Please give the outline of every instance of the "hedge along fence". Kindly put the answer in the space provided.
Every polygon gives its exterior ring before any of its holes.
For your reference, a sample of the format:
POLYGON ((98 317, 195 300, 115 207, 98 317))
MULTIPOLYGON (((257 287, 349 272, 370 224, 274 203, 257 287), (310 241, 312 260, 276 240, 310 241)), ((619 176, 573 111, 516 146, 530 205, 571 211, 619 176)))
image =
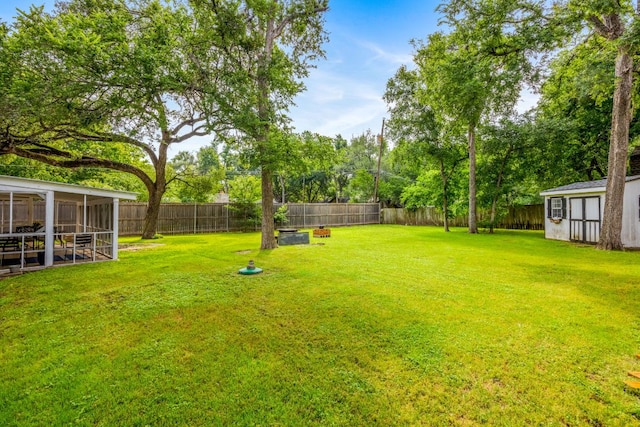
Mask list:
MULTIPOLYGON (((220 203, 199 204, 195 203, 169 203, 161 205, 158 223, 157 232, 161 234, 184 234, 225 232, 246 230, 249 219, 240 212, 232 209, 232 204, 220 203)), ((356 204, 306 204, 288 203, 288 222, 283 226, 297 228, 303 228, 316 227, 320 225, 330 226, 343 226, 373 224, 380 224, 380 207, 378 203, 356 204)), ((130 203, 122 202, 119 208, 119 235, 138 235, 142 233, 147 205, 143 203, 130 203)), ((260 222, 256 221, 252 228, 257 231, 260 227, 260 222)), ((275 210, 281 205, 275 204, 275 210)))
MULTIPOLYGON (((385 224, 420 225, 427 225, 442 226, 444 222, 443 214, 433 207, 427 207, 412 211, 402 208, 383 208, 381 214, 382 218, 381 222, 385 224)), ((530 205, 518 207, 510 207, 506 216, 497 223, 495 228, 514 229, 543 230, 545 218, 544 207, 543 203, 538 205, 530 205)), ((468 226, 468 216, 459 216, 449 220, 449 226, 460 226, 464 227, 468 226)), ((480 211, 478 217, 478 225, 482 227, 489 221, 489 211, 480 211)))

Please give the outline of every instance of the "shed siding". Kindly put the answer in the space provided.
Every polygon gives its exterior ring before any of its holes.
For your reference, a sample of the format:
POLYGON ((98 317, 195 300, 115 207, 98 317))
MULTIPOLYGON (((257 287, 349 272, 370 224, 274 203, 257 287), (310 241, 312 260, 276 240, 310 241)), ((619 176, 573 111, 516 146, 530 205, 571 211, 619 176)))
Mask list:
MULTIPOLYGON (((556 240, 571 241, 571 218, 582 218, 582 213, 572 211, 572 204, 570 200, 575 198, 592 197, 600 197, 600 218, 602 218, 603 209, 605 198, 605 192, 595 192, 591 191, 577 194, 576 192, 571 192, 568 194, 559 194, 545 197, 545 201, 549 200, 552 197, 565 197, 568 201, 568 208, 567 217, 563 219, 557 224, 553 222, 552 218, 546 218, 545 227, 545 238, 556 240)), ((587 213, 589 218, 597 217, 597 213, 592 212, 593 207, 598 205, 596 204, 588 204, 589 213, 587 213)))
MULTIPOLYGON (((640 248, 640 180, 627 181, 625 188, 624 199, 622 233, 622 242, 625 247, 630 248, 640 248)), ((557 240, 570 241, 571 237, 570 223, 569 218, 580 218, 577 213, 569 211, 566 219, 564 219, 557 224, 553 222, 551 218, 546 218, 545 223, 545 238, 557 240)), ((567 199, 600 196, 600 218, 603 218, 606 193, 602 191, 589 191, 581 192, 573 190, 569 191, 565 194, 556 193, 552 195, 545 195, 545 206, 547 206, 548 199, 552 197, 566 197, 567 199)))
POLYGON ((630 248, 640 248, 640 192, 640 180, 627 182, 624 195, 623 219, 622 236, 622 241, 624 246, 630 248))
POLYGON ((558 240, 563 240, 568 241, 569 239, 570 224, 568 219, 563 219, 557 224, 552 221, 552 218, 545 218, 545 238, 549 239, 558 240))

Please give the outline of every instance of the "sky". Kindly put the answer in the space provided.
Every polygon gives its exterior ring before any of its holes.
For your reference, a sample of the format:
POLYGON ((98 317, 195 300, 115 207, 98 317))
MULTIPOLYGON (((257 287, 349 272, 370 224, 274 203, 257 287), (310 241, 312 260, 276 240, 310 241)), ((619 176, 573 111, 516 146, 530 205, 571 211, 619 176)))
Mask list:
MULTIPOLYGON (((413 49, 410 43, 412 39, 424 40, 429 34, 442 29, 437 25, 439 16, 435 10, 439 0, 329 0, 330 9, 325 16, 325 28, 330 39, 324 46, 326 58, 316 62, 305 82, 306 90, 297 97, 289 112, 295 132, 309 131, 332 137, 340 135, 348 140, 369 130, 374 134, 380 133, 383 118, 387 115, 387 107, 382 98, 388 80, 393 76, 400 66, 412 64, 413 49)), ((52 8, 55 0, 0 0, 0 18, 6 22, 12 22, 16 8, 27 10, 31 4, 44 4, 46 8, 52 8)), ((193 151, 204 144, 201 140, 180 144, 180 150, 193 151)), ((525 94, 521 109, 533 106, 535 99, 525 94)))
POLYGON ((297 131, 308 130, 329 136, 340 134, 347 139, 361 134, 370 128, 374 134, 380 132, 382 121, 388 110, 382 98, 387 82, 403 64, 408 65, 412 63, 413 50, 410 44, 410 39, 425 39, 427 35, 438 30, 435 8, 438 2, 421 0, 330 0, 330 9, 326 15, 326 28, 329 34, 329 42, 325 45, 326 59, 318 63, 306 81, 307 91, 298 96, 295 107, 290 110, 297 131))

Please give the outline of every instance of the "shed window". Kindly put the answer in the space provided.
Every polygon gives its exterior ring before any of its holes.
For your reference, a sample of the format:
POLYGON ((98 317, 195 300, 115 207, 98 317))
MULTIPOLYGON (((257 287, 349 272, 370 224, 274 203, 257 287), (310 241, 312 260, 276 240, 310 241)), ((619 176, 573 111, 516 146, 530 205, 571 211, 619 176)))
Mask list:
POLYGON ((562 197, 554 197, 549 199, 548 200, 548 206, 547 217, 554 219, 561 219, 566 218, 566 199, 562 197))

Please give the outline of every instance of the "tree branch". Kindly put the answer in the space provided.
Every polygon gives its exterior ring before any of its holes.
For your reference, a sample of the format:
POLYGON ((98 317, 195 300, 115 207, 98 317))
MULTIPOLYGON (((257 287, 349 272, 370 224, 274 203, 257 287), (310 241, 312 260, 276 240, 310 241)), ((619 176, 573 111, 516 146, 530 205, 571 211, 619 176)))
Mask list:
POLYGON ((0 149, 0 154, 13 154, 20 157, 34 160, 54 166, 67 168, 92 167, 106 168, 132 174, 139 178, 145 185, 149 189, 153 189, 154 183, 148 175, 142 170, 131 165, 106 159, 102 159, 86 156, 76 158, 70 153, 61 151, 52 147, 48 147, 42 144, 37 144, 38 149, 27 149, 12 145, 3 145, 0 149), (63 157, 70 160, 61 160, 49 156, 63 157))
POLYGON ((195 128, 190 132, 183 135, 177 138, 173 139, 172 143, 179 143, 184 141, 194 136, 206 136, 210 134, 206 131, 205 132, 206 127, 207 126, 203 124, 195 128))
POLYGON ((107 132, 103 132, 87 133, 73 129, 65 129, 59 131, 60 136, 56 139, 72 138, 84 141, 99 142, 116 142, 125 143, 140 148, 145 152, 155 166, 157 163, 157 156, 154 150, 150 145, 136 139, 124 135, 107 132))
POLYGON ((185 120, 176 126, 171 132, 173 135, 177 135, 183 127, 188 126, 195 126, 198 122, 203 122, 207 119, 205 117, 201 115, 202 116, 192 118, 187 120, 185 120))
POLYGON ((624 26, 619 15, 614 13, 614 14, 605 15, 602 20, 599 16, 593 15, 588 16, 588 21, 593 25, 596 32, 603 37, 609 40, 614 40, 620 37, 624 32, 624 26))
MULTIPOLYGON (((284 17, 282 21, 275 27, 273 34, 274 38, 278 38, 282 33, 288 24, 296 18, 307 15, 307 13, 303 12, 296 13, 292 13, 284 17)), ((316 7, 312 10, 312 14, 322 13, 328 10, 328 6, 322 7, 316 7)))

